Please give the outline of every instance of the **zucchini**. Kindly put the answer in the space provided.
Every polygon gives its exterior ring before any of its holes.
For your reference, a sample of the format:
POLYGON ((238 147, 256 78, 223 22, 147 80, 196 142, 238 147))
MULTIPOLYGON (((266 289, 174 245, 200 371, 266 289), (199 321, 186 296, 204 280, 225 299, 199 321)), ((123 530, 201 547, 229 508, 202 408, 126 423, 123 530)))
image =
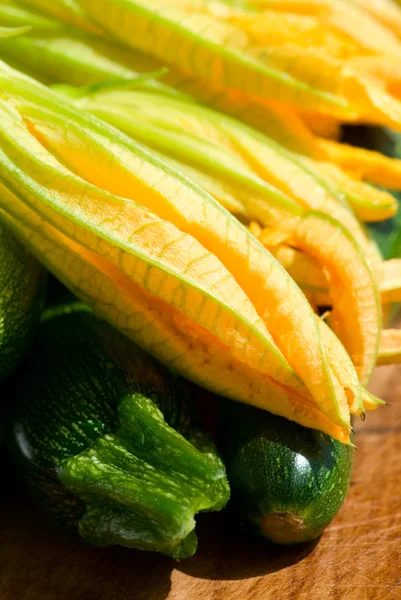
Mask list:
POLYGON ((15 388, 16 397, 8 430, 8 442, 17 471, 44 510, 59 523, 75 531, 88 542, 99 546, 116 545, 161 552, 177 559, 193 555, 197 545, 194 516, 200 510, 219 510, 227 503, 229 490, 224 467, 210 439, 199 429, 190 400, 190 392, 185 382, 158 364, 130 341, 101 321, 85 306, 77 301, 67 306, 56 306, 45 311, 32 351, 24 366, 23 377, 19 377, 15 388))
POLYGON ((0 381, 2 381, 14 371, 23 358, 32 342, 34 333, 39 321, 44 302, 46 290, 46 271, 17 241, 14 237, 4 226, 0 224, 0 381))
POLYGON ((305 428, 295 423, 267 412, 223 399, 219 413, 219 434, 231 489, 231 509, 243 526, 251 532, 279 544, 291 544, 313 540, 318 537, 334 517, 344 502, 350 482, 353 458, 353 448, 345 445, 318 431, 305 428))

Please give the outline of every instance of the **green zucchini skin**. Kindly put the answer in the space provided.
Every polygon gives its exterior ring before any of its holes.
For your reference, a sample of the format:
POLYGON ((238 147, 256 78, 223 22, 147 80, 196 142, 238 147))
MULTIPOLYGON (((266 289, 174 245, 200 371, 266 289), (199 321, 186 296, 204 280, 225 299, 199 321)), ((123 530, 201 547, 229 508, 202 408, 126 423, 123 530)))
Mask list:
POLYGON ((228 501, 229 489, 224 467, 210 439, 199 429, 185 382, 161 366, 136 346, 94 315, 83 305, 77 302, 69 305, 54 307, 45 312, 32 351, 16 384, 15 404, 8 434, 10 450, 18 472, 45 511, 61 524, 75 530, 88 542, 102 546, 119 544, 127 547, 158 551, 178 559, 192 555, 196 551, 195 514, 201 510, 220 510, 228 501))
POLYGON ((340 443, 320 432, 302 427, 292 422, 264 411, 222 399, 219 412, 218 434, 231 488, 230 505, 237 518, 247 530, 280 544, 291 544, 310 541, 318 537, 334 517, 344 502, 351 478, 353 458, 353 448, 340 443))
POLYGON ((19 243, 14 237, 4 226, 0 224, 0 381, 4 380, 16 369, 31 345, 36 328, 39 322, 46 295, 46 271, 19 243))

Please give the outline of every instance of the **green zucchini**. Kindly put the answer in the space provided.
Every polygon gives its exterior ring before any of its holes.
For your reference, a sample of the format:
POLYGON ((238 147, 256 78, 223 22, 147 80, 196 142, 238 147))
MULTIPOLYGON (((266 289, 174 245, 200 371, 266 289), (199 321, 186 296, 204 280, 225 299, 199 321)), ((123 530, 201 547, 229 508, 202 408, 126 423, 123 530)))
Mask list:
POLYGON ((267 412, 230 401, 223 400, 220 407, 218 431, 231 489, 230 505, 235 516, 248 531, 280 544, 291 544, 313 540, 318 537, 334 517, 344 502, 350 482, 353 458, 353 449, 316 430, 308 429, 267 412))
POLYGON ((14 371, 26 353, 31 344, 36 327, 38 325, 46 294, 46 271, 19 243, 6 228, 0 224, 0 381, 2 381, 14 371))
POLYGON ((157 363, 131 342, 102 321, 77 301, 67 306, 57 306, 46 310, 31 353, 25 363, 22 375, 15 383, 15 401, 8 433, 8 442, 17 471, 44 510, 61 524, 75 531, 88 542, 102 546, 119 544, 126 547, 158 551, 178 559, 193 555, 197 545, 194 516, 199 511, 219 510, 227 503, 229 492, 224 466, 208 436, 199 429, 186 383, 157 363))

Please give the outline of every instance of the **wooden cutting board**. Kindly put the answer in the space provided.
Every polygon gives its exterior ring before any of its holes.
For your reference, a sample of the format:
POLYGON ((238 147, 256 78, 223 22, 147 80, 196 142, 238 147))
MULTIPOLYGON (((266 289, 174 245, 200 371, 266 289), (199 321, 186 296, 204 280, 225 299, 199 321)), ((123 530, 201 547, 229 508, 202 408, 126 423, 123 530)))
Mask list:
POLYGON ((178 564, 164 557, 122 549, 95 549, 66 537, 63 533, 52 528, 32 507, 29 501, 7 478, 3 478, 0 518, 0 600, 299 600, 389 600, 401 598, 401 367, 385 367, 377 370, 371 389, 394 405, 368 415, 367 422, 358 425, 356 461, 351 489, 345 507, 317 543, 286 549, 273 548, 262 542, 245 538, 221 515, 204 515, 198 522, 199 548, 196 557, 178 564))

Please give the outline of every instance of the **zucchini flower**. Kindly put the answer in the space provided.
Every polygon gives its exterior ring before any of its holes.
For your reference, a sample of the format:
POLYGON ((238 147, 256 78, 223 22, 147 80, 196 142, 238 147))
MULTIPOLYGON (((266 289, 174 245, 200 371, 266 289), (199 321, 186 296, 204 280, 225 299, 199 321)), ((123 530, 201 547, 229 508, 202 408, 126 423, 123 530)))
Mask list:
MULTIPOLYGON (((358 291, 366 286, 358 276, 364 271, 370 289, 375 286, 367 269, 351 274, 350 266, 360 263, 360 256, 365 254, 375 261, 369 242, 364 231, 350 209, 342 203, 342 196, 301 161, 257 132, 230 118, 194 103, 172 98, 146 90, 146 81, 138 80, 138 88, 128 89, 96 89, 88 94, 65 87, 57 88, 72 97, 77 107, 89 111, 114 125, 132 137, 156 151, 162 158, 198 183, 230 211, 244 219, 254 219, 266 227, 275 227, 295 246, 317 261, 321 269, 330 272, 329 280, 332 285, 341 287, 341 295, 350 293, 346 305, 335 301, 336 293, 333 289, 329 294, 333 308, 332 318, 338 311, 342 313, 341 322, 349 315, 349 306, 355 306, 358 291), (326 237, 322 235, 313 241, 316 222, 298 218, 296 227, 292 217, 300 208, 324 212, 335 218, 347 228, 352 244, 345 242, 336 252, 344 255, 333 260, 326 237), (340 263, 348 267, 341 275, 333 273, 340 263), (302 221, 308 239, 300 235, 298 225, 302 221)), ((366 348, 375 346, 378 340, 367 342, 365 317, 369 319, 367 311, 356 312, 354 326, 335 324, 336 331, 348 349, 364 382, 369 379, 368 370, 359 363, 357 358, 370 353, 366 348), (354 345, 359 331, 361 344, 367 343, 363 352, 354 345)), ((377 305, 372 296, 372 314, 377 323, 377 305)), ((328 220, 319 215, 324 221, 320 228, 329 230, 328 220)), ((386 194, 394 206, 395 201, 391 195, 386 194)))
POLYGON ((386 125, 401 130, 401 104, 397 89, 399 60, 401 56, 401 42, 393 33, 358 6, 345 2, 333 3, 328 0, 302 0, 291 2, 268 0, 233 3, 224 0, 180 2, 157 0, 104 0, 101 11, 96 0, 77 0, 77 4, 85 11, 92 22, 124 44, 150 54, 185 72, 224 88, 237 90, 251 97, 262 99, 266 98, 306 112, 333 116, 342 121, 361 121, 386 125))
MULTIPOLYGON (((105 32, 98 30, 94 31, 90 19, 76 2, 57 0, 25 0, 29 5, 43 11, 33 10, 14 0, 7 0, 0 5, 0 25, 19 27, 29 23, 32 27, 30 34, 0 43, 0 54, 8 63, 45 83, 65 83, 82 86, 105 81, 119 81, 132 79, 140 73, 146 73, 159 70, 165 66, 165 61, 132 48, 123 48, 111 42, 105 32)), ((328 127, 338 127, 338 122, 325 115, 303 113, 302 117, 294 110, 269 98, 251 97, 242 90, 229 89, 214 81, 199 78, 169 65, 169 69, 152 84, 159 89, 173 93, 176 89, 182 94, 188 94, 217 109, 232 115, 264 133, 291 151, 322 163, 327 176, 327 162, 333 162, 357 182, 365 180, 390 188, 401 189, 401 161, 388 158, 378 153, 345 145, 313 134, 311 127, 315 129, 317 123, 321 132, 328 127)), ((332 170, 329 176, 337 180, 340 174, 332 170)), ((381 218, 379 213, 369 218, 381 218)))
POLYGON ((2 98, 0 104, 0 178, 2 185, 0 218, 14 231, 21 241, 66 285, 101 316, 159 360, 205 388, 238 401, 252 404, 329 434, 349 444, 350 412, 363 413, 365 393, 357 379, 366 382, 376 361, 380 332, 380 305, 376 284, 363 251, 343 226, 322 212, 306 210, 288 196, 275 190, 272 203, 256 198, 249 205, 262 220, 278 219, 296 245, 324 264, 330 274, 329 293, 333 300, 332 325, 342 341, 318 318, 297 284, 249 230, 200 187, 116 129, 60 99, 53 91, 0 63, 2 98), (355 369, 344 346, 354 359, 355 369))

